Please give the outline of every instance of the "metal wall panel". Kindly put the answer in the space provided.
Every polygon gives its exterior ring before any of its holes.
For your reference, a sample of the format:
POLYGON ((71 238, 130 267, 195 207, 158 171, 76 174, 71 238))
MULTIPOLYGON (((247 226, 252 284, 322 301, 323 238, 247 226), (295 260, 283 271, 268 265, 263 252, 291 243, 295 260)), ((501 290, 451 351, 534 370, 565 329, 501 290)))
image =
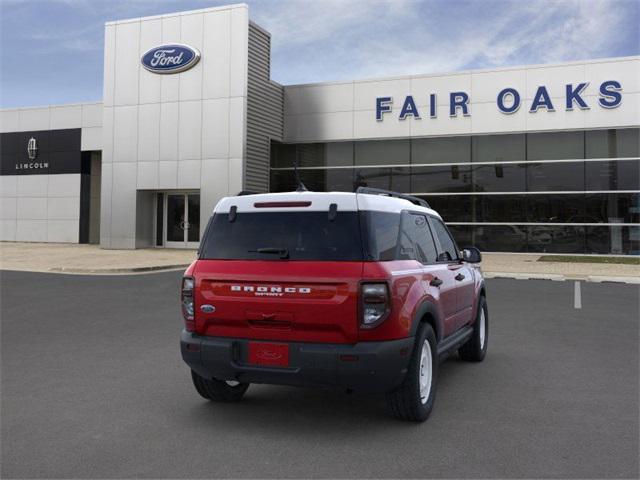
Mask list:
POLYGON ((250 23, 249 28, 249 37, 247 117, 246 156, 244 167, 244 176, 243 189, 247 190, 264 192, 269 191, 269 177, 270 145, 271 139, 281 141, 283 134, 283 119, 284 99, 283 88, 270 80, 270 35, 255 25, 250 23))

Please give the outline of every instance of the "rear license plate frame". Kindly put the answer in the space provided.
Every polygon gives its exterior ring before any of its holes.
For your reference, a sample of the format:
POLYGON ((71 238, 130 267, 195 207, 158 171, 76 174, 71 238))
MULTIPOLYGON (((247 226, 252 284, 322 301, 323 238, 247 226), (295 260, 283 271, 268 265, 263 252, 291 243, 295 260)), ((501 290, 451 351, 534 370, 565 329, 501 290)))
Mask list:
POLYGON ((289 344, 284 343, 262 342, 249 341, 248 344, 248 354, 247 359, 249 364, 253 366, 284 368, 288 368, 290 366, 289 361, 289 344))

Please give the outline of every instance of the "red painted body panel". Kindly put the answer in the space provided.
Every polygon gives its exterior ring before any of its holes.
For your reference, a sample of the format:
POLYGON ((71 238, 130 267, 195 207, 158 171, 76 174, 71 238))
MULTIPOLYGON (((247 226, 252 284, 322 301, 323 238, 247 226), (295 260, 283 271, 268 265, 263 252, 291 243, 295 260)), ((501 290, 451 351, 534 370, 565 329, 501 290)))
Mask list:
POLYGON ((474 321, 481 280, 478 267, 463 262, 425 265, 413 260, 377 262, 262 261, 199 260, 191 265, 184 274, 195 277, 195 324, 197 333, 208 336, 243 338, 281 342, 299 342, 353 344, 358 342, 393 340, 409 337, 419 309, 426 301, 430 303, 439 326, 439 333, 443 338, 474 321), (389 316, 376 328, 366 329, 360 328, 360 285, 367 282, 387 282, 391 298, 391 310, 389 316), (199 307, 205 304, 215 306, 215 312, 203 313, 199 307), (430 282, 437 277, 444 282, 438 287, 431 286, 430 282), (460 273, 464 275, 463 281, 454 279, 460 273))
POLYGON ((356 343, 358 339, 358 291, 364 265, 360 262, 252 261, 211 260, 200 260, 193 271, 196 282, 195 306, 196 316, 196 332, 202 335, 284 341, 335 343, 356 343), (198 308, 204 304, 214 305, 215 312, 205 314, 198 308))

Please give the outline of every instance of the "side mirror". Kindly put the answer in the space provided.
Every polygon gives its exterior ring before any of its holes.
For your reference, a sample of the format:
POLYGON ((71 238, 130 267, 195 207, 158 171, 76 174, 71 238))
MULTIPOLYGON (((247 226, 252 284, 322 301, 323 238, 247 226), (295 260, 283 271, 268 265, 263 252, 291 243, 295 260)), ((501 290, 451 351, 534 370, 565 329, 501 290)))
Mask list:
POLYGON ((480 263, 482 259, 481 253, 479 249, 475 247, 469 246, 471 247, 465 247, 462 251, 462 256, 463 260, 469 263, 480 263))

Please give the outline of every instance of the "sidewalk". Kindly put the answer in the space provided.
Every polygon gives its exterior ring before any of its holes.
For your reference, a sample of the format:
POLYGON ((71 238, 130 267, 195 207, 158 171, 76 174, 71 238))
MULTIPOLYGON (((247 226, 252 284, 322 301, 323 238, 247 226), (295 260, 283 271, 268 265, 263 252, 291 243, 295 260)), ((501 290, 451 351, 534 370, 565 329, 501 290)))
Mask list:
POLYGON ((605 281, 615 281, 629 283, 640 283, 640 265, 593 263, 546 262, 536 261, 543 255, 535 254, 509 254, 483 253, 482 268, 488 278, 497 277, 519 278, 523 279, 534 278, 557 280, 583 280, 596 282, 605 281))
POLYGON ((173 269, 185 269, 195 258, 196 254, 195 250, 163 249, 112 250, 100 249, 98 245, 75 244, 0 242, 0 269, 25 271, 104 274, 131 273, 173 269))
MULTIPOLYGON (((0 242, 0 269, 43 272, 81 273, 92 274, 112 274, 135 273, 174 269, 183 269, 195 259, 195 250, 162 249, 114 250, 101 249, 95 245, 0 242)), ((483 257, 482 268, 488 278, 503 277, 524 279, 529 278, 537 278, 554 280, 619 281, 629 283, 640 283, 640 265, 628 265, 593 263, 538 262, 539 254, 505 254, 485 253, 483 257)))

